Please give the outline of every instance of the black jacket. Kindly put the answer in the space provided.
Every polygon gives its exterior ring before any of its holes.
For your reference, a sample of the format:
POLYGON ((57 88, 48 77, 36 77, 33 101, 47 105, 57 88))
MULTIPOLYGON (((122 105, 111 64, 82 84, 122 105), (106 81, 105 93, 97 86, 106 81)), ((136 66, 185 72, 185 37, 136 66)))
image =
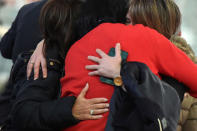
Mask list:
POLYGON ((44 130, 48 131, 49 130, 59 130, 74 124, 78 123, 78 120, 75 120, 72 115, 72 110, 71 110, 76 98, 74 97, 68 97, 61 99, 59 99, 60 90, 59 79, 62 74, 62 65, 59 63, 57 63, 57 52, 52 51, 48 57, 48 75, 47 79, 42 79, 41 76, 38 80, 34 81, 31 78, 28 82, 26 79, 26 67, 30 54, 28 53, 23 53, 23 55, 18 55, 23 52, 31 50, 35 48, 37 44, 42 38, 39 27, 39 18, 41 9, 47 0, 41 0, 41 1, 29 4, 22 7, 19 12, 16 18, 8 32, 3 37, 0 44, 0 48, 2 55, 6 58, 12 59, 14 63, 10 76, 10 79, 8 83, 4 92, 0 96, 0 126, 4 123, 3 130, 44 130), (56 64, 51 67, 49 63, 51 61, 56 64), (9 117, 7 117, 9 113, 9 117))
POLYGON ((110 114, 108 118, 107 126, 106 127, 106 131, 165 131, 175 131, 179 119, 180 105, 180 100, 176 90, 166 83, 162 81, 155 75, 154 75, 146 65, 142 63, 129 62, 122 65, 121 74, 126 91, 120 87, 115 87, 115 91, 110 102, 110 114))
POLYGON ((35 48, 39 41, 41 41, 42 37, 41 32, 40 34, 39 18, 41 9, 47 0, 41 0, 41 1, 29 4, 22 7, 19 12, 11 27, 8 31, 2 38, 0 44, 0 49, 2 56, 6 58, 11 59, 12 59, 14 63, 16 59, 19 54, 25 51, 29 51, 30 50, 35 49, 35 48))
MULTIPOLYGON (((40 131, 38 130, 47 131, 56 131, 78 123, 80 121, 75 119, 72 115, 72 107, 74 103, 76 98, 72 96, 60 99, 60 85, 59 80, 62 75, 62 66, 63 66, 57 57, 57 50, 53 49, 54 50, 50 50, 50 55, 48 55, 47 63, 48 71, 48 77, 45 79, 43 79, 41 74, 39 79, 34 81, 33 78, 27 81, 25 77, 26 73, 26 66, 29 58, 31 54, 27 53, 22 53, 16 61, 12 70, 11 77, 9 82, 11 87, 11 96, 10 100, 11 102, 9 116, 7 120, 3 129, 6 131, 24 131, 22 130, 29 131, 40 131), (52 66, 50 63, 53 62, 52 66)), ((4 109, 0 108, 0 109, 1 112, 4 109)))

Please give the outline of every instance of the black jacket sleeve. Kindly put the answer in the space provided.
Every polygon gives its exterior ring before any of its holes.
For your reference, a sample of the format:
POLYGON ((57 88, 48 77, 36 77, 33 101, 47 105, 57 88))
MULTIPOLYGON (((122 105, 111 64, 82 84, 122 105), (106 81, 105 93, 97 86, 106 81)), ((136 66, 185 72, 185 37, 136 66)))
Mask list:
MULTIPOLYGON (((25 80, 26 78, 22 80, 17 80, 17 77, 16 79, 19 87, 17 90, 16 97, 12 111, 12 122, 13 122, 15 127, 16 127, 20 130, 29 130, 27 131, 36 130, 49 131, 54 130, 56 131, 67 127, 78 123, 79 121, 75 119, 72 115, 72 107, 74 103, 76 98, 72 96, 63 98, 61 100, 59 97, 60 92, 60 88, 59 83, 60 73, 55 70, 50 70, 52 69, 48 68, 48 76, 46 79, 42 79, 41 77, 37 80, 25 80)), ((23 66, 24 70, 24 74, 19 72, 16 76, 20 77, 25 74, 26 66, 23 66)))

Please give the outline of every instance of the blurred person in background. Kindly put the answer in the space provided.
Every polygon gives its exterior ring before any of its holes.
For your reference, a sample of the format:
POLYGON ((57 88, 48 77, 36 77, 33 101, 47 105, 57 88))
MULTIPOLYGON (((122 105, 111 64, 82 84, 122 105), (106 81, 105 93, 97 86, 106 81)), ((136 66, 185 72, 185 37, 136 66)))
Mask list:
POLYGON ((178 124, 177 131, 197 131, 197 99, 193 97, 188 93, 186 93, 184 97, 184 101, 183 99, 180 115, 180 119, 178 124))

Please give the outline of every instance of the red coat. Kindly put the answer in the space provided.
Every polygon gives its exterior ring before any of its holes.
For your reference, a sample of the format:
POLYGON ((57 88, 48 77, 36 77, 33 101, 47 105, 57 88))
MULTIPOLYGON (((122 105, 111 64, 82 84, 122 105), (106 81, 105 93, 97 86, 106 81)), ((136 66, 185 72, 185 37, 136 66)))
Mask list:
MULTIPOLYGON (((121 43, 121 48, 129 53, 127 61, 136 61, 145 63, 151 70, 155 74, 161 73, 172 77, 187 85, 191 90, 191 94, 197 97, 197 66, 181 51, 177 48, 167 39, 156 31, 141 25, 131 26, 133 25, 114 24, 106 23, 102 24, 90 32, 80 40, 75 43, 71 48, 68 53, 65 61, 65 65, 66 76, 61 79, 62 89, 62 97, 70 95, 74 95, 77 96, 85 85, 87 81, 90 86, 89 90, 86 96, 87 98, 104 97, 110 99, 112 95, 113 91, 113 87, 109 85, 101 83, 99 80, 99 77, 92 77, 88 76, 88 70, 85 69, 85 65, 95 64, 87 59, 88 55, 98 56, 96 53, 96 49, 99 48, 105 52, 108 53, 111 47, 115 47, 115 43, 121 43)), ((107 120, 108 113, 105 113, 103 118, 99 120, 91 120, 83 121, 76 125, 65 130, 72 131, 78 130, 83 131, 103 131, 107 120)))

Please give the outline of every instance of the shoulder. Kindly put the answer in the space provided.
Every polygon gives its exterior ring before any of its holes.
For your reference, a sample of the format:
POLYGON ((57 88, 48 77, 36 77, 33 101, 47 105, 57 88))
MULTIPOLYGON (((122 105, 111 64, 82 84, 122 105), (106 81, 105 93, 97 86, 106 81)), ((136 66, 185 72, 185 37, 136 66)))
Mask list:
POLYGON ((27 4, 21 7, 18 14, 25 14, 32 10, 34 10, 36 8, 41 9, 44 4, 45 4, 47 0, 43 0, 35 2, 28 4, 27 4))
POLYGON ((21 11, 25 10, 29 10, 36 7, 41 6, 42 6, 48 1, 46 0, 42 0, 40 1, 35 2, 28 4, 27 4, 20 8, 22 9, 20 9, 21 11))
POLYGON ((149 37, 155 40, 169 40, 167 38, 156 30, 148 27, 147 26, 143 26, 142 28, 141 26, 141 30, 143 27, 143 31, 147 33, 148 37, 149 37))
POLYGON ((110 30, 114 31, 115 30, 119 30, 126 26, 126 25, 118 23, 104 23, 102 24, 101 24, 94 29, 97 30, 102 30, 103 31, 104 30, 109 31, 110 30))
POLYGON ((126 25, 128 26, 124 29, 131 30, 137 32, 144 32, 140 35, 144 35, 145 33, 146 37, 148 35, 158 35, 156 36, 160 35, 158 36, 162 35, 160 34, 155 30, 147 26, 145 26, 141 24, 138 24, 134 25, 126 25))
POLYGON ((135 25, 134 28, 135 32, 139 32, 137 33, 140 34, 140 37, 144 37, 142 38, 149 40, 146 42, 150 42, 152 45, 156 46, 157 45, 161 47, 166 46, 172 46, 171 42, 163 35, 156 30, 140 24, 139 25, 135 25))
POLYGON ((117 24, 111 23, 104 23, 99 25, 88 33, 87 33, 86 37, 90 37, 93 38, 91 37, 95 38, 94 37, 98 38, 99 36, 101 37, 105 36, 106 37, 113 37, 117 35, 120 31, 120 30, 124 29, 122 27, 126 26, 124 24, 116 23, 117 24))
POLYGON ((141 24, 138 24, 134 25, 128 25, 128 26, 132 27, 128 29, 131 30, 132 30, 136 32, 136 33, 139 32, 143 37, 143 35, 146 36, 150 37, 152 35, 160 35, 157 31, 148 27, 141 24))

